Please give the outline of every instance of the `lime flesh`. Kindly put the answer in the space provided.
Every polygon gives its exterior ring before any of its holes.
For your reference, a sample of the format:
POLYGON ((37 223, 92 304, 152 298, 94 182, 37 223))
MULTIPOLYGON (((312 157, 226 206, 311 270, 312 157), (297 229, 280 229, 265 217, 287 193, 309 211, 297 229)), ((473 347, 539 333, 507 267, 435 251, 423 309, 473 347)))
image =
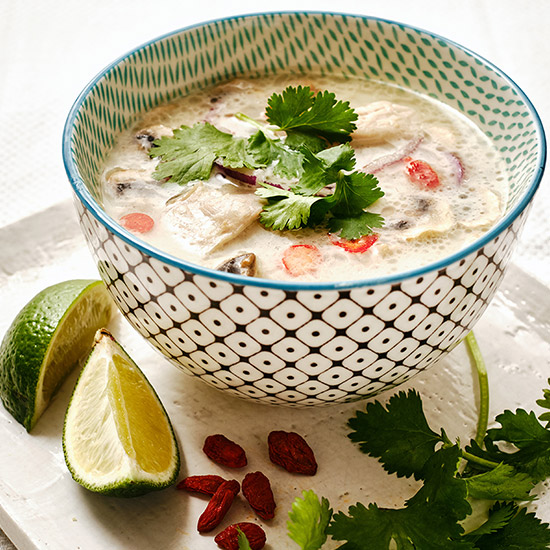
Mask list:
POLYGON ((100 330, 96 336, 96 342, 77 383, 66 414, 63 438, 63 446, 67 465, 74 479, 89 490, 115 496, 136 496, 174 484, 179 471, 179 450, 169 418, 156 393, 142 372, 122 348, 106 330, 100 330))
POLYGON ((109 322, 114 309, 114 305, 103 283, 96 280, 70 280, 48 287, 33 298, 19 313, 8 330, 0 347, 0 395, 5 407, 28 431, 32 429, 67 376, 89 352, 92 346, 95 332, 109 322))

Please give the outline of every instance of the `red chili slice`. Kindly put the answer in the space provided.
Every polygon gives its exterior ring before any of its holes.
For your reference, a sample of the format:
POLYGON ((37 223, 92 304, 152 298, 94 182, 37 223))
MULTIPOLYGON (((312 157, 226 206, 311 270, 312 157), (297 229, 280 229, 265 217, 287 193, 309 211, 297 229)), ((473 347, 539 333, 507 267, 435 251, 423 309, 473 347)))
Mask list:
POLYGON ((294 276, 298 276, 313 272, 314 272, 322 260, 322 256, 318 248, 313 245, 305 244, 294 245, 285 250, 282 257, 282 262, 287 272, 294 276))
POLYGON ((369 235, 365 235, 357 239, 351 240, 343 239, 333 234, 329 233, 328 236, 332 244, 338 246, 351 253, 363 253, 365 252, 376 243, 378 239, 378 235, 374 234, 369 235))
POLYGON ((136 233, 146 233, 152 230, 154 226, 154 220, 148 215, 143 213, 135 212, 126 215, 120 218, 120 221, 123 226, 130 231, 136 233))
POLYGON ((409 157, 402 159, 407 163, 405 168, 410 181, 415 184, 432 189, 437 187, 441 184, 437 174, 427 162, 420 160, 414 160, 409 157))

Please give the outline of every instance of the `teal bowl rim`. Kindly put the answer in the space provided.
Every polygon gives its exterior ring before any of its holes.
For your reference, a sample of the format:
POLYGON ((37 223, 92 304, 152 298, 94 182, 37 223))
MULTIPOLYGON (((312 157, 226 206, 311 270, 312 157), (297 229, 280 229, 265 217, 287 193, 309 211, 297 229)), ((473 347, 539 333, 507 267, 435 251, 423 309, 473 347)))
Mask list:
POLYGON ((416 27, 384 18, 338 12, 308 11, 293 11, 261 12, 238 15, 205 21, 184 27, 149 40, 116 59, 102 70, 89 82, 76 99, 69 113, 64 127, 62 144, 63 160, 66 172, 72 187, 77 197, 99 222, 124 241, 148 255, 168 264, 189 272, 235 284, 239 284, 293 291, 321 291, 394 284, 410 278, 420 277, 430 272, 441 270, 479 250, 510 226, 529 204, 540 184, 544 171, 547 154, 545 132, 536 109, 521 88, 505 73, 483 57, 463 46, 438 34, 416 27), (259 17, 269 15, 323 15, 356 18, 396 25, 426 34, 437 40, 442 40, 476 58, 510 83, 524 102, 533 117, 539 138, 541 151, 538 165, 528 189, 518 204, 484 235, 466 247, 436 262, 414 269, 386 276, 351 280, 313 283, 272 280, 226 273, 191 263, 149 245, 119 225, 103 211, 86 187, 78 172, 71 153, 71 141, 72 129, 79 109, 87 96, 100 79, 117 65, 138 51, 154 43, 174 35, 209 24, 238 19, 259 17))

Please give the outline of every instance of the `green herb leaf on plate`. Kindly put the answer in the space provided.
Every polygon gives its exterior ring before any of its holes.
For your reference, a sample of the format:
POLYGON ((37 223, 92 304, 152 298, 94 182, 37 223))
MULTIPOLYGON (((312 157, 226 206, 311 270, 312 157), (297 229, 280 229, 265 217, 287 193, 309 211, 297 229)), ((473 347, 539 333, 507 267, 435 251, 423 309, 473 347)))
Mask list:
POLYGON ((509 465, 501 463, 495 468, 486 472, 469 477, 464 478, 468 488, 468 493, 470 497, 477 499, 500 500, 506 501, 511 500, 528 501, 534 498, 529 495, 535 484, 528 473, 519 472, 509 465))
POLYGON ((358 443, 361 451, 369 455, 380 459, 385 470, 396 475, 409 477, 413 475, 417 479, 421 479, 425 465, 434 453, 436 445, 449 441, 443 429, 439 434, 433 431, 428 424, 424 412, 420 396, 416 391, 411 389, 406 393, 402 391, 391 397, 386 407, 378 401, 368 403, 365 412, 358 411, 355 416, 348 421, 348 426, 353 430, 348 436, 353 442, 358 443))
POLYGON ((473 541, 477 550, 546 550, 550 545, 550 532, 549 525, 540 521, 533 513, 528 513, 526 509, 512 504, 501 504, 497 503, 491 512, 488 522, 491 532, 487 534, 483 533, 487 528, 466 535, 464 539, 473 541), (497 513, 498 523, 503 524, 500 528, 497 523, 491 519, 497 513))
POLYGON ((290 519, 287 523, 288 533, 289 537, 299 545, 302 550, 319 550, 323 545, 327 538, 326 530, 332 516, 332 510, 330 509, 328 500, 324 497, 320 499, 312 490, 302 492, 302 498, 297 497, 292 504, 292 508, 288 515, 290 519))
POLYGON ((512 503, 496 503, 491 509, 487 520, 476 529, 464 535, 463 536, 469 540, 476 541, 482 535, 488 535, 497 531, 507 525, 517 512, 517 507, 512 503))
MULTIPOLYGON (((541 425, 534 412, 527 412, 522 409, 518 409, 514 412, 508 410, 496 417, 496 421, 501 424, 501 427, 488 430, 487 435, 487 442, 494 444, 500 441, 512 444, 517 447, 516 451, 509 452, 501 450, 498 455, 502 461, 513 466, 518 470, 529 474, 534 482, 542 481, 550 476, 550 432, 541 425)), ((490 444, 488 448, 494 448, 490 444)))
MULTIPOLYGON (((550 409, 550 389, 545 388, 543 391, 543 398, 536 401, 537 404, 545 409, 550 409)), ((546 421, 547 423, 546 428, 548 429, 550 426, 550 411, 541 414, 538 418, 542 421, 546 421)), ((547 380, 548 384, 550 384, 550 379, 547 380)))
POLYGON ((239 550, 252 550, 248 540, 245 534, 241 529, 237 528, 238 534, 238 544, 239 550))
POLYGON ((464 530, 459 523, 463 519, 472 511, 466 498, 467 494, 466 485, 462 480, 455 478, 460 452, 458 445, 436 451, 426 464, 424 470, 426 477, 423 487, 406 503, 406 507, 399 509, 380 508, 375 504, 364 505, 358 504, 349 508, 348 515, 340 512, 334 516, 328 530, 333 539, 348 542, 339 549, 354 550, 388 550, 392 541, 397 549, 438 550, 444 549, 455 550, 473 550, 474 546, 468 541, 459 539, 464 530))

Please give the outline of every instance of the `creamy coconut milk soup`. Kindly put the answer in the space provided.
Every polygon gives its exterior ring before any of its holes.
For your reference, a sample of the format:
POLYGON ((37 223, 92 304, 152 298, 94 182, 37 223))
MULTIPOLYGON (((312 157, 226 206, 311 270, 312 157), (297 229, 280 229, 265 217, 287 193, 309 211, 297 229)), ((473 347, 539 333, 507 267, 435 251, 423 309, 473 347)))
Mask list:
MULTIPOLYGON (((238 79, 177 100, 147 112, 137 124, 121 136, 107 160, 103 174, 103 203, 108 214, 143 240, 168 253, 203 266, 265 278, 298 281, 334 281, 378 277, 417 268, 447 256, 479 238, 503 214, 508 187, 500 157, 484 134, 460 113, 429 98, 382 83, 333 77, 301 78, 280 76, 260 79, 238 79), (354 128, 349 137, 308 141, 308 133, 283 132, 266 117, 266 105, 272 94, 282 94, 287 87, 309 87, 312 98, 326 89, 355 111, 354 128), (252 140, 256 165, 242 165, 242 148, 252 140), (353 207, 354 192, 362 195, 367 215, 353 207), (181 126, 194 127, 173 139, 181 126), (273 230, 276 225, 287 224, 283 230, 273 230), (177 143, 185 145, 185 150, 175 150, 177 143), (176 182, 184 174, 185 184, 176 182)), ((272 107, 282 113, 285 107, 278 104, 272 107)), ((333 117, 339 118, 338 106, 334 106, 333 117)))

